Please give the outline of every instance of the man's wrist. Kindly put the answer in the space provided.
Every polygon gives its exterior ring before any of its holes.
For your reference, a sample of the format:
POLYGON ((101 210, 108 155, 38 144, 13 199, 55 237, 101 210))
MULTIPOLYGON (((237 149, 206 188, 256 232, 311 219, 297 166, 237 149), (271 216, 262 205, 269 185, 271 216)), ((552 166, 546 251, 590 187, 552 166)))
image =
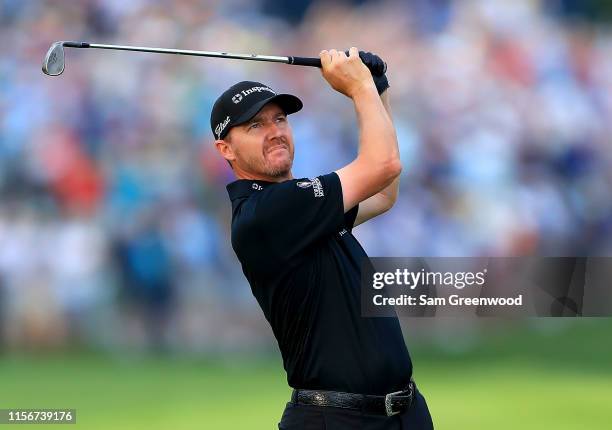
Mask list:
POLYGON ((378 99, 379 97, 378 92, 375 85, 373 81, 368 81, 370 82, 365 82, 361 85, 351 94, 351 98, 355 102, 360 101, 358 100, 374 97, 378 99))

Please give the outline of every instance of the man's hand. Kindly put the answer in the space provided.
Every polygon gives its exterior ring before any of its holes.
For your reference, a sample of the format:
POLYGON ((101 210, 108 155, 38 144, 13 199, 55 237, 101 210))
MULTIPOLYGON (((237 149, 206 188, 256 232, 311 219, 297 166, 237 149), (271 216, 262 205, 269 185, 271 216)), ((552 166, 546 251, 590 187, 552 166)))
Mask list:
POLYGON ((385 62, 377 55, 369 52, 359 51, 359 55, 362 61, 371 72, 375 84, 379 95, 383 95, 381 94, 390 87, 386 75, 387 66, 385 62))
POLYGON ((333 49, 321 51, 320 56, 322 67, 322 75, 335 90, 351 98, 363 91, 370 91, 375 88, 375 84, 372 75, 360 58, 357 47, 350 48, 348 57, 344 52, 333 49))

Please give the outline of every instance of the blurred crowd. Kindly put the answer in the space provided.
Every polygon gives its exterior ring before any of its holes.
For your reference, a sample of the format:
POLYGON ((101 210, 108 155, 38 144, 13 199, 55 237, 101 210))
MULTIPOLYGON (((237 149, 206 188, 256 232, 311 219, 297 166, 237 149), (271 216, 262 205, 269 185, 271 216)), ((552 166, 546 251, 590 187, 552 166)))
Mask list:
POLYGON ((351 102, 330 89, 317 70, 274 64, 124 52, 66 49, 66 72, 56 79, 41 74, 41 62, 52 41, 68 40, 276 55, 317 56, 320 49, 357 47, 380 54, 387 62, 393 111, 404 167, 399 200, 392 211, 354 230, 370 256, 402 256, 611 255, 612 243, 612 34, 604 27, 565 20, 559 8, 538 0, 482 1, 294 2, 293 7, 274 8, 274 2, 166 0, 87 0, 77 2, 0 0, 0 227, 0 345, 17 348, 73 342, 106 348, 127 347, 215 352, 268 345, 271 339, 229 242, 230 203, 224 186, 235 178, 214 147, 209 120, 212 103, 221 92, 239 80, 258 80, 279 91, 294 93, 304 101, 304 110, 290 117, 296 144, 295 177, 313 176, 337 170, 356 154, 358 130, 351 102))

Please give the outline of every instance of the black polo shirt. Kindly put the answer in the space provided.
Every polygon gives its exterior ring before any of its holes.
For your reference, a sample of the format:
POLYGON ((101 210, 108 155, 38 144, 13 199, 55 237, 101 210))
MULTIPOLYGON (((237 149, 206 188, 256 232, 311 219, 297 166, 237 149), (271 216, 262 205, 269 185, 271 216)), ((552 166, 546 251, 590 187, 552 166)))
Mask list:
POLYGON ((232 244, 252 291, 271 326, 279 345, 290 386, 296 388, 330 390, 369 394, 384 394, 405 388, 411 376, 412 366, 397 318, 365 318, 361 316, 360 297, 360 266, 367 255, 351 232, 357 214, 358 206, 344 214, 341 182, 336 172, 311 179, 294 179, 279 183, 239 179, 227 186, 232 205, 232 244))

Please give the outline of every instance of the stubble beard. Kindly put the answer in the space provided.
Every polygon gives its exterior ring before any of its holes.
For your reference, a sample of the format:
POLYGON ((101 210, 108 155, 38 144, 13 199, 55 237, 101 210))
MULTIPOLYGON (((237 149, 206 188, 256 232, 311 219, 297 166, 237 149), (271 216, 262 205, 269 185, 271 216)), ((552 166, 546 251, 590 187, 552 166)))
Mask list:
POLYGON ((294 157, 294 152, 292 147, 285 141, 282 142, 286 145, 290 156, 281 163, 276 163, 273 165, 266 156, 264 153, 263 159, 254 159, 248 160, 249 166, 254 170, 269 177, 277 179, 287 177, 291 170, 294 157))
POLYGON ((291 169, 293 160, 292 155, 289 159, 280 164, 276 166, 271 166, 269 162, 265 161, 265 167, 264 167, 266 175, 275 178, 281 178, 287 176, 291 169))

